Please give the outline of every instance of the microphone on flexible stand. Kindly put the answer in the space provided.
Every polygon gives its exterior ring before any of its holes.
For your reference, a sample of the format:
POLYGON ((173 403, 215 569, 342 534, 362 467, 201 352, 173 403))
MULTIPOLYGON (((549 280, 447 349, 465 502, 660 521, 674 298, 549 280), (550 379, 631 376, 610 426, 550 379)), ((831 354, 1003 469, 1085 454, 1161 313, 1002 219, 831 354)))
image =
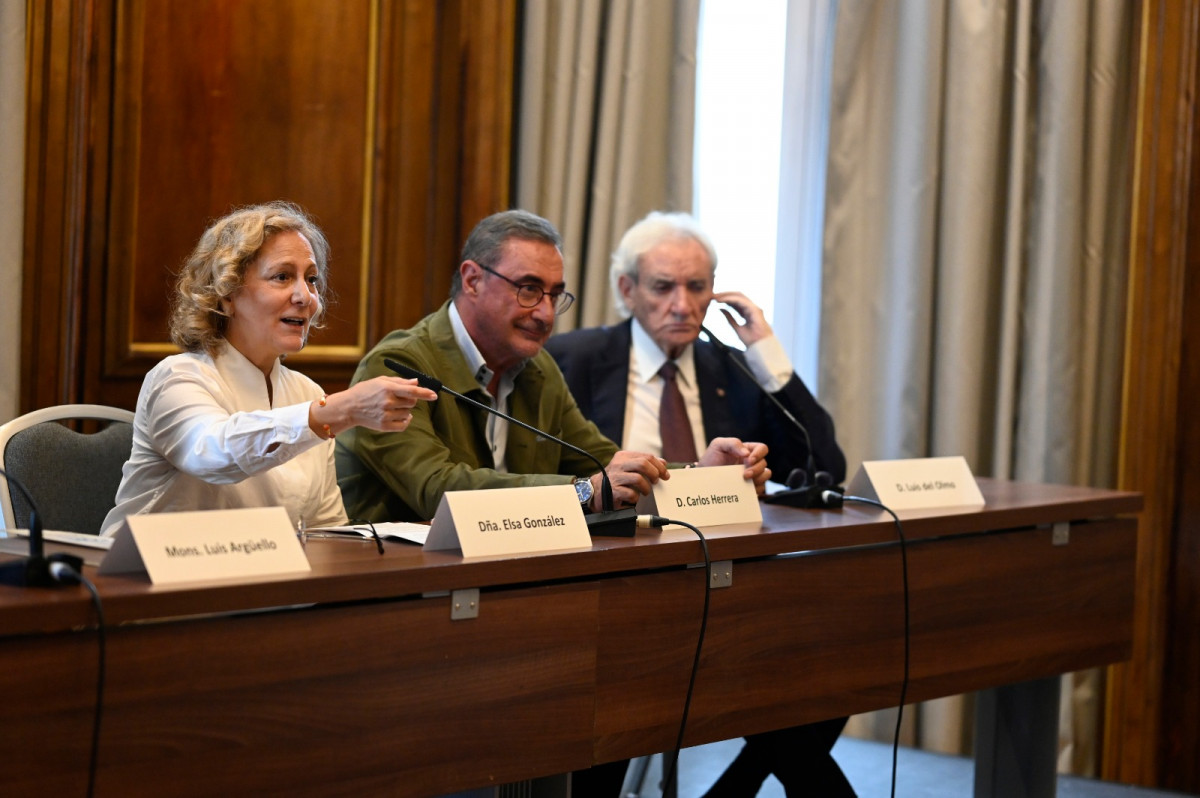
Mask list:
POLYGON ((735 356, 727 345, 702 325, 701 330, 719 353, 741 370, 762 393, 803 436, 807 450, 806 469, 794 468, 786 480, 787 489, 762 496, 763 502, 808 509, 828 508, 841 505, 833 505, 824 497, 827 492, 839 493, 841 489, 834 485, 832 476, 828 472, 816 470, 811 438, 805 426, 772 394, 760 385, 754 374, 744 362, 735 356), (813 484, 807 483, 810 473, 813 477, 813 484))
POLYGON ((0 564, 0 583, 18 586, 30 586, 45 587, 63 584, 63 573, 72 571, 80 573, 84 564, 80 557, 63 553, 52 554, 48 557, 44 555, 44 548, 42 522, 31 495, 21 482, 0 467, 0 476, 8 480, 10 486, 19 489, 29 506, 28 530, 29 534, 29 556, 24 559, 0 564))
POLYGON ((564 447, 583 455, 597 464, 601 478, 601 494, 602 512, 585 514, 589 532, 593 536, 633 537, 636 533, 637 521, 636 508, 614 509, 613 491, 610 479, 603 465, 595 455, 583 449, 483 403, 477 401, 447 387, 439 380, 389 358, 384 358, 384 365, 403 377, 417 380, 420 386, 438 393, 448 393, 457 399, 470 405, 503 418, 510 422, 555 442, 564 447))

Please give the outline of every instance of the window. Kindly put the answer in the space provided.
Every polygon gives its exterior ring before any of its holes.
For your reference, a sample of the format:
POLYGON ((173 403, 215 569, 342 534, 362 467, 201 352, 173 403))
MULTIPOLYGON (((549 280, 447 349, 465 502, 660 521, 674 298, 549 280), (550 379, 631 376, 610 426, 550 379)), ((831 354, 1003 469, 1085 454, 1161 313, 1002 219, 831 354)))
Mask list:
MULTIPOLYGON (((702 0, 698 48, 694 185, 694 213, 711 236, 719 254, 716 290, 740 290, 761 306, 805 382, 816 391, 820 301, 821 245, 833 24, 836 0, 702 0)), ((729 344, 739 343, 715 306, 705 324, 729 344)))
MULTIPOLYGON (((773 314, 770 298, 774 295, 785 36, 787 0, 703 0, 701 13, 697 68, 694 213, 714 241, 719 260, 716 276, 717 290, 740 290, 763 308, 770 322, 773 314)), ((714 304, 705 325, 730 344, 739 342, 714 304)))

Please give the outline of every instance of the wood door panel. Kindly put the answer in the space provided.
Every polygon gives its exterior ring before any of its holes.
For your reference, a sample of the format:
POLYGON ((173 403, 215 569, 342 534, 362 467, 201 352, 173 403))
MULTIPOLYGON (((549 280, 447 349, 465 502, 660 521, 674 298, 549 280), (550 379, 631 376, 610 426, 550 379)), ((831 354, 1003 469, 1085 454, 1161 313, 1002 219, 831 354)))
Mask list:
POLYGON ((444 302, 461 241, 480 217, 508 206, 516 15, 516 0, 494 0, 482 6, 469 0, 282 0, 271 2, 136 0, 51 0, 30 5, 30 73, 22 357, 22 412, 61 403, 94 402, 133 408, 144 373, 174 351, 167 330, 173 276, 207 224, 237 206, 275 199, 294 200, 313 215, 330 240, 332 299, 324 328, 288 363, 334 392, 345 387, 365 350, 392 328, 410 325, 444 302))
POLYGON ((332 4, 318 0, 290 0, 274 3, 238 3, 222 0, 176 3, 169 0, 146 0, 122 6, 116 52, 112 230, 109 240, 109 263, 127 267, 109 269, 109 374, 143 374, 148 364, 174 351, 165 327, 174 275, 209 221, 238 206, 276 199, 293 200, 313 214, 329 240, 332 253, 331 286, 339 301, 302 359, 360 358, 365 345, 361 299, 365 292, 365 215, 371 186, 366 155, 374 150, 371 87, 378 57, 369 0, 332 4))

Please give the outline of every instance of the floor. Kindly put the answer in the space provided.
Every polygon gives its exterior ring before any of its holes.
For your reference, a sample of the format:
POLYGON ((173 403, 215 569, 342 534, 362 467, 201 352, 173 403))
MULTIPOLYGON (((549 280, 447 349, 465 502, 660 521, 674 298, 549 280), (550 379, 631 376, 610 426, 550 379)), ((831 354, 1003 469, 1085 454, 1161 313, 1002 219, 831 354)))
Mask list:
MULTIPOLYGON (((965 758, 901 748, 898 757, 895 795, 899 798, 962 798, 973 794, 973 762, 965 758)), ((891 793, 891 768, 892 752, 890 744, 870 742, 842 737, 832 751, 860 798, 887 798, 891 793)), ((678 796, 682 798, 699 798, 740 750, 742 740, 730 740, 684 750, 681 755, 678 796)), ((1135 788, 1125 785, 1069 776, 1059 776, 1057 794, 1058 798, 1166 798, 1183 794, 1135 788)), ((659 798, 661 756, 651 760, 641 792, 628 790, 625 798, 659 798)), ((758 793, 758 798, 785 798, 785 793, 779 782, 771 776, 758 793)))

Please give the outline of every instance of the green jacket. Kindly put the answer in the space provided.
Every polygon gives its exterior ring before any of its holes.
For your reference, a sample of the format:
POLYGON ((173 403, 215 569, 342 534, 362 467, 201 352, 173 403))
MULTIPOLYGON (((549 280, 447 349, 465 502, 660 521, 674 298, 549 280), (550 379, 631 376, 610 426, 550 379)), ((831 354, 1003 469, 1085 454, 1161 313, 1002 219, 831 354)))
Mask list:
MULTIPOLYGON (((485 434, 486 413, 443 393, 436 402, 418 402, 410 425, 405 432, 378 432, 358 426, 337 435, 336 462, 339 483, 348 515, 352 520, 391 521, 432 519, 445 491, 567 484, 575 477, 589 476, 599 470, 592 460, 510 423, 506 454, 509 473, 496 472, 485 434)), ((410 329, 394 331, 381 340, 360 363, 351 383, 394 373, 382 363, 386 356, 441 380, 446 387, 488 404, 487 394, 477 385, 454 337, 448 303, 410 329)), ((509 400, 509 414, 593 454, 606 465, 619 448, 581 414, 557 365, 548 353, 541 351, 520 372, 509 400)))

